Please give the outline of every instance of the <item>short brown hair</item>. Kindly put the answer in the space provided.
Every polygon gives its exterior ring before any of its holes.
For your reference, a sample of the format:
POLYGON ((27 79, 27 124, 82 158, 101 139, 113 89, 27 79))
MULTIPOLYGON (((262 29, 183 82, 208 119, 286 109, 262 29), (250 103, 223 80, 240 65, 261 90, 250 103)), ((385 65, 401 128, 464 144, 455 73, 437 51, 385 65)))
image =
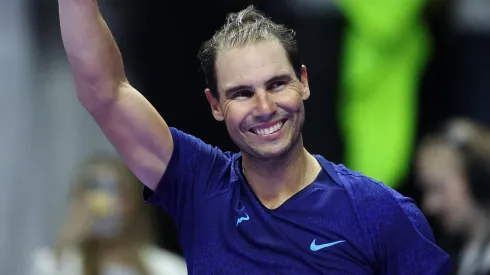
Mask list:
POLYGON ((298 78, 301 76, 301 60, 295 36, 295 31, 284 26, 274 22, 252 6, 250 6, 245 9, 237 13, 230 13, 227 17, 227 22, 216 32, 212 38, 203 43, 198 55, 207 85, 213 95, 217 98, 220 97, 217 90, 216 71, 215 64, 218 51, 224 49, 244 46, 250 43, 255 43, 273 39, 277 39, 285 49, 289 60, 298 78))

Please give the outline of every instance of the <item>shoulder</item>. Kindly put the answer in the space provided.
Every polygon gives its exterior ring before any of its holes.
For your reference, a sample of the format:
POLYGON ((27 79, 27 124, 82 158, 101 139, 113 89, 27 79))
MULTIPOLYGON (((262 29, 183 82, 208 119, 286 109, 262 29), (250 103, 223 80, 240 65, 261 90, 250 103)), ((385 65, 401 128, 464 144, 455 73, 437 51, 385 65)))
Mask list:
POLYGON ((367 243, 372 251, 377 268, 379 274, 447 274, 451 267, 448 255, 436 245, 430 226, 425 217, 415 204, 413 200, 386 186, 382 183, 357 172, 352 171, 341 165, 332 165, 340 185, 344 187, 353 207, 367 243))
POLYGON ((343 186, 354 201, 357 204, 361 203, 370 205, 377 202, 382 201, 382 205, 392 204, 405 197, 382 183, 362 174, 362 173, 353 171, 341 164, 332 164, 333 168, 339 179, 339 183, 343 186), (388 202, 383 200, 388 199, 388 202))
MULTIPOLYGON (((61 266, 58 266, 58 260, 53 250, 49 247, 41 247, 33 251, 31 255, 31 263, 30 268, 31 274, 53 274, 61 266)), ((69 271, 76 275, 80 262, 80 254, 76 249, 72 248, 67 248, 62 251, 59 260, 63 263, 61 267, 63 271, 69 271)))
POLYGON ((221 170, 226 169, 230 165, 235 154, 231 152, 223 152, 218 146, 213 146, 194 136, 172 127, 169 128, 173 139, 174 145, 172 156, 168 165, 167 169, 186 170, 195 170, 193 171, 201 170, 200 173, 206 174, 211 172, 216 173, 222 172, 221 170))
MULTIPOLYGON (((230 152, 224 152, 218 147, 210 145, 198 138, 175 128, 169 127, 174 141, 174 149, 169 163, 161 181, 165 181, 165 186, 174 182, 186 191, 190 187, 185 184, 193 184, 197 183, 198 186, 207 189, 217 187, 213 185, 207 186, 211 182, 222 182, 227 175, 229 175, 232 162, 237 154, 230 152)), ((206 190, 194 190, 199 192, 203 192, 206 190)))
POLYGON ((416 205, 413 199, 404 196, 395 190, 385 185, 381 182, 373 179, 358 172, 354 172, 343 165, 339 165, 333 164, 334 170, 337 174, 340 180, 340 184, 344 187, 358 215, 359 221, 364 225, 373 229, 382 227, 387 230, 386 224, 389 223, 393 225, 397 224, 412 227, 428 238, 433 239, 432 232, 425 217, 416 205))
POLYGON ((355 172, 347 168, 343 165, 339 165, 333 164, 334 170, 337 174, 340 180, 340 183, 344 188, 352 199, 353 203, 359 206, 381 209, 392 207, 399 207, 399 208, 409 212, 413 211, 412 206, 415 206, 414 201, 410 198, 404 196, 395 190, 385 185, 381 182, 364 175, 359 172, 355 172))
POLYGON ((142 251, 142 257, 152 272, 151 274, 166 275, 181 275, 187 274, 187 270, 185 261, 182 257, 178 255, 163 249, 153 246, 146 246, 142 251))
POLYGON ((174 147, 176 144, 178 148, 180 144, 181 145, 187 145, 191 144, 200 148, 203 147, 208 147, 211 149, 217 150, 221 153, 226 155, 229 157, 233 154, 230 152, 224 152, 220 150, 217 146, 213 146, 201 139, 189 133, 183 131, 179 129, 173 127, 169 127, 170 132, 172 136, 174 144, 174 147))

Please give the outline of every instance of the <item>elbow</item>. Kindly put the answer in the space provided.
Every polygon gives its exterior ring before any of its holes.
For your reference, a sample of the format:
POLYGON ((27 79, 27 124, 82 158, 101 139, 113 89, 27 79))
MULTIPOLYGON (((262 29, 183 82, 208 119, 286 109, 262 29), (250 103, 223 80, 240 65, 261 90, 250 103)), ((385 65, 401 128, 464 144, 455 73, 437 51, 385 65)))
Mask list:
POLYGON ((106 81, 96 81, 91 81, 85 82, 82 84, 77 81, 76 88, 76 96, 78 101, 91 113, 95 113, 99 111, 99 110, 103 110, 112 105, 117 101, 120 96, 120 94, 122 82, 106 81))

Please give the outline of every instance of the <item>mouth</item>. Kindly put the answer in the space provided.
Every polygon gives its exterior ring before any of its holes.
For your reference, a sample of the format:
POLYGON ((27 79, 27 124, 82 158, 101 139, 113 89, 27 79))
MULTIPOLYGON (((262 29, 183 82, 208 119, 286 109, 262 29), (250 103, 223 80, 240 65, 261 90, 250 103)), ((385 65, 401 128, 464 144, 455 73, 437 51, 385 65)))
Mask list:
POLYGON ((280 130, 281 130, 287 120, 288 119, 284 119, 279 121, 260 125, 258 126, 252 127, 249 131, 253 133, 254 134, 261 136, 268 136, 278 132, 280 130))

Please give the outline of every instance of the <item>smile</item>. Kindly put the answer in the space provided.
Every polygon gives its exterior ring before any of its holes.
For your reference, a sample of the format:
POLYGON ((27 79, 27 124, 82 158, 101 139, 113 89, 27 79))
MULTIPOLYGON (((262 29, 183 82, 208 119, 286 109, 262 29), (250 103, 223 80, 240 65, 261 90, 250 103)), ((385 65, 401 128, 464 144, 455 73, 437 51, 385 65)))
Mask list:
POLYGON ((275 133, 280 130, 283 126, 285 122, 285 120, 280 120, 282 121, 277 122, 272 125, 270 125, 258 126, 250 129, 250 131, 254 133, 254 134, 266 136, 264 135, 270 135, 275 133))

